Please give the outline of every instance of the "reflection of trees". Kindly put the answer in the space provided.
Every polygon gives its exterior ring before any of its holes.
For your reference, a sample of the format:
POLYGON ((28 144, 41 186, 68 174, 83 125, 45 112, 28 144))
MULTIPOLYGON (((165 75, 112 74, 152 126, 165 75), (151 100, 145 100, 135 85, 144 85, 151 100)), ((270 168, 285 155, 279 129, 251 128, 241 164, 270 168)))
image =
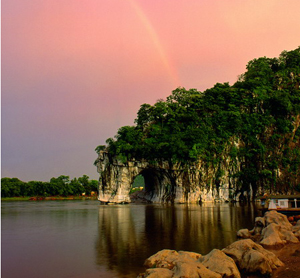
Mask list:
POLYGON ((210 203, 202 206, 196 205, 187 205, 163 207, 146 207, 145 234, 148 242, 154 242, 149 247, 153 253, 165 248, 198 252, 204 254, 208 253, 214 248, 222 248, 228 245, 236 239, 236 231, 253 223, 254 218, 251 212, 253 208, 245 207, 239 208, 228 204, 216 205, 210 203))
POLYGON ((222 204, 218 205, 210 204, 204 205, 177 205, 173 206, 167 205, 154 205, 100 206, 99 211, 99 234, 97 242, 97 263, 106 266, 123 274, 132 274, 133 277, 139 272, 143 270, 142 266, 145 259, 161 249, 170 249, 191 251, 206 254, 214 248, 223 248, 236 240, 236 230, 247 227, 252 228, 255 214, 255 206, 236 206, 229 204, 222 204))
POLYGON ((128 274, 136 274, 140 271, 142 271, 142 266, 147 254, 143 253, 143 245, 144 239, 140 236, 144 218, 144 206, 115 205, 113 206, 99 206, 99 233, 96 245, 97 257, 97 263, 101 265, 105 265, 112 270, 116 270, 124 275, 128 274))

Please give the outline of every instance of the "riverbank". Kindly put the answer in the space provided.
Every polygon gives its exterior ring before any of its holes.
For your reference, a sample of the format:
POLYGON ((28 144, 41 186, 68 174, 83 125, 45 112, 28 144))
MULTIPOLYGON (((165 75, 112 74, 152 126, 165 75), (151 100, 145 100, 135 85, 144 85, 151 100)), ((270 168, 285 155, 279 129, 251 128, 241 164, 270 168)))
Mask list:
POLYGON ((272 273, 271 278, 295 278, 299 277, 300 273, 300 243, 292 243, 286 245, 280 249, 276 250, 268 250, 270 251, 276 255, 284 264, 284 266, 282 266, 277 269, 272 273))
POLYGON ((9 197, 1 198, 1 201, 34 201, 53 200, 97 200, 97 196, 66 196, 68 197, 60 196, 51 196, 47 197, 35 196, 33 197, 9 197))
POLYGON ((265 277, 280 278, 295 278, 299 277, 300 269, 300 219, 293 226, 286 216, 275 211, 269 211, 262 217, 256 217, 253 230, 242 229, 237 232, 238 240, 223 249, 214 249, 205 255, 197 253, 164 249, 151 256, 145 261, 144 266, 147 268, 145 272, 140 274, 138 278, 154 277, 153 275, 169 277, 178 276, 192 277, 197 276, 220 278, 220 277, 253 278, 265 277))
MULTIPOLYGON (((268 251, 270 251, 276 255, 284 264, 284 265, 278 268, 271 274, 270 278, 297 278, 299 277, 300 269, 300 243, 290 243, 279 249, 268 249, 268 251)), ((251 275, 250 274, 242 276, 242 278, 260 278, 263 276, 251 275)))

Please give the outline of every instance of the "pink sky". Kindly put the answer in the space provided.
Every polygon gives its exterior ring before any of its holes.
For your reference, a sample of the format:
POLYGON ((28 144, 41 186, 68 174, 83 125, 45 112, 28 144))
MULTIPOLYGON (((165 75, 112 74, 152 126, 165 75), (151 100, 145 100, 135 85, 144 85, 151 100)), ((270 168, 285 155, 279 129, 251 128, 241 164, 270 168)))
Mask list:
POLYGON ((300 46, 300 0, 237 0, 223 1, 201 0, 167 0, 161 1, 141 0, 2 0, 2 177, 17 177, 23 180, 46 180, 64 174, 72 178, 88 174, 91 178, 99 179, 93 163, 97 156, 94 150, 97 145, 104 144, 106 139, 115 135, 119 127, 133 124, 140 105, 144 103, 154 104, 156 100, 167 97, 175 87, 196 88, 201 91, 211 87, 218 82, 235 82, 238 75, 244 72, 247 61, 261 56, 276 57, 284 50, 291 50, 300 46))

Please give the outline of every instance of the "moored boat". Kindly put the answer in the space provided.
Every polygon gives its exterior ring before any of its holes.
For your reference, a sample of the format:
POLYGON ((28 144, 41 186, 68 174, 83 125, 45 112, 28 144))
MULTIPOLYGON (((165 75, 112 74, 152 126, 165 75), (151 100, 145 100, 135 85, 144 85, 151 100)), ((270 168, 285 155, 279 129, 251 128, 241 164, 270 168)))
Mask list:
POLYGON ((275 210, 278 212, 288 215, 295 215, 300 214, 300 195, 263 195, 265 196, 259 198, 261 201, 262 208, 263 212, 267 211, 268 210, 275 210))

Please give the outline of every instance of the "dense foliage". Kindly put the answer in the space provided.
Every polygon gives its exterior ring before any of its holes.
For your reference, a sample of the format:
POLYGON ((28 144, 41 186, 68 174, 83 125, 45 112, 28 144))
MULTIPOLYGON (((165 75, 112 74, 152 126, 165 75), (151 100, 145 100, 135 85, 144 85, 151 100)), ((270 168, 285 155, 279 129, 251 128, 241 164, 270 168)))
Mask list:
POLYGON ((1 197, 12 197, 21 196, 25 197, 38 196, 68 196, 73 195, 73 196, 85 194, 90 195, 92 191, 97 192, 98 188, 98 181, 94 180, 89 180, 89 176, 85 175, 81 177, 70 180, 69 176, 62 175, 56 178, 53 177, 49 182, 35 181, 24 182, 16 178, 1 178, 1 197))
MULTIPOLYGON (((178 88, 165 100, 158 100, 154 105, 142 104, 138 112, 135 126, 124 126, 119 129, 115 138, 110 138, 106 141, 107 145, 106 150, 111 154, 124 162, 133 158, 139 159, 144 158, 151 161, 159 159, 167 160, 171 163, 180 162, 188 167, 192 163, 201 160, 209 167, 218 167, 225 156, 230 158, 232 164, 239 163, 238 170, 233 174, 243 186, 264 186, 265 188, 284 187, 294 188, 299 186, 299 179, 300 151, 299 147, 300 101, 300 47, 295 50, 282 52, 279 58, 268 58, 264 57, 252 60, 248 63, 246 72, 240 76, 237 82, 231 86, 227 83, 222 84, 218 83, 213 87, 203 92, 192 89, 178 88)), ((96 151, 104 150, 104 146, 99 146, 96 151)), ((221 169, 216 175, 222 175, 221 169)))

